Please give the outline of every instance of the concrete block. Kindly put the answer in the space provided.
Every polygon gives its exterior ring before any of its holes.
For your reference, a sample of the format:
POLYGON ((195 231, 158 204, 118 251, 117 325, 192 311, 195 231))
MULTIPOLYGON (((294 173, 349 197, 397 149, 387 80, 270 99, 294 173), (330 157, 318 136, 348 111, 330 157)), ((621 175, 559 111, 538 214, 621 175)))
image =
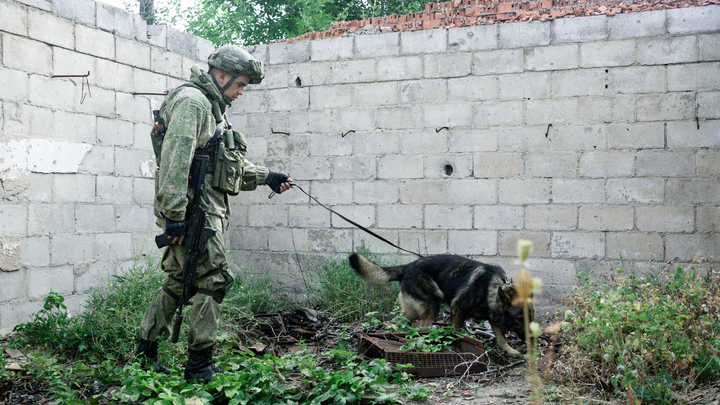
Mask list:
POLYGON ((150 206, 153 202, 154 190, 154 178, 135 178, 133 181, 133 195, 134 203, 146 205, 150 206))
POLYGON ((91 145, 80 143, 50 140, 46 139, 33 139, 28 142, 28 170, 40 173, 76 173, 83 158, 91 148, 91 145))
POLYGON ((101 2, 97 2, 97 15, 96 19, 98 28, 122 37, 133 38, 134 30, 134 26, 133 13, 124 10, 101 2))
POLYGON ((515 230, 522 229, 524 225, 524 212, 523 207, 506 205, 474 205, 474 216, 473 229, 490 230, 502 230, 513 229, 515 230))
POLYGON ((498 253, 502 256, 517 256, 517 242, 522 239, 533 241, 533 251, 531 259, 538 257, 549 257, 550 236, 550 232, 544 232, 521 230, 509 230, 507 231, 500 231, 498 234, 498 253))
MULTIPOLYGON (((163 93, 171 88, 168 84, 168 78, 164 75, 145 70, 135 69, 134 79, 135 79, 134 87, 138 93, 163 93)), ((147 100, 146 98, 142 97, 141 100, 147 100)), ((146 122, 146 118, 140 121, 146 122)), ((148 115, 152 113, 148 111, 148 115)), ((118 94, 118 100, 120 97, 118 94)))
POLYGON ((115 60, 115 38, 112 34, 80 25, 75 27, 75 49, 80 52, 111 60, 115 60))
POLYGON ((117 48, 117 56, 116 60, 120 63, 144 69, 150 69, 150 50, 156 51, 159 53, 165 52, 157 48, 152 48, 144 43, 135 41, 131 39, 119 38, 115 38, 115 45, 117 48))
POLYGON ((579 46, 576 44, 564 44, 562 45, 552 45, 532 48, 525 50, 525 66, 526 70, 534 71, 576 69, 579 64, 579 46))
POLYGON ((572 204, 592 204, 603 203, 605 200, 605 180, 600 179, 596 180, 580 179, 553 179, 551 184, 552 190, 552 198, 554 203, 563 204, 563 203, 572 204))
POLYGON ((577 207, 570 205, 528 205, 525 209, 525 215, 524 228, 530 230, 554 231, 567 230, 575 230, 578 226, 578 222, 577 207))
POLYGON ((153 172, 148 173, 151 162, 154 162, 154 155, 152 151, 145 150, 118 148, 115 153, 116 160, 115 165, 115 174, 121 176, 144 177, 148 177, 153 172))
POLYGON ((493 152, 489 153, 478 153, 474 154, 474 177, 479 178, 505 178, 518 177, 523 174, 524 163, 522 154, 518 153, 510 153, 493 152))
POLYGON ((658 204, 663 202, 664 192, 664 180, 657 178, 633 178, 629 179, 609 179, 606 184, 607 202, 611 204, 658 204))
POLYGON ((693 206, 663 206, 641 207, 636 207, 636 225, 638 230, 646 232, 675 233, 688 233, 694 231, 695 214, 693 206))
POLYGON ((337 38, 320 39, 310 41, 310 60, 315 61, 322 61, 344 59, 349 59, 353 57, 353 49, 354 37, 339 37, 337 38))
MULTIPOLYGON (((6 67, 15 69, 28 73, 34 73, 46 76, 52 75, 52 51, 50 46, 42 42, 30 40, 12 35, 2 35, 2 57, 3 63, 6 67)), ((12 88, 17 88, 17 84, 9 87, 12 88)), ((10 95, 18 92, 11 90, 10 95)), ((25 83, 27 79, 20 81, 20 83, 25 83)), ((10 71, 4 75, 13 74, 10 71)))
MULTIPOLYGON (((353 105, 362 106, 397 105, 399 100, 398 83, 387 82, 375 83, 357 84, 352 86, 352 90, 346 85, 332 87, 337 89, 337 93, 325 95, 321 93, 315 99, 319 99, 318 103, 324 108, 328 108, 332 106, 341 107, 349 107, 353 105), (348 96, 352 94, 352 98, 348 96)), ((311 91, 311 100, 313 97, 311 91)))
POLYGON ((454 129, 447 135, 448 152, 481 152, 496 151, 498 142, 497 133, 494 129, 486 129, 482 130, 476 129, 454 129))
POLYGON ((0 204, 0 219, 2 219, 3 226, 2 235, 25 235, 28 230, 28 208, 18 204, 6 204, 0 204))
POLYGON ((3 28, 3 31, 22 36, 28 36, 28 9, 14 2, 4 2, 0 4, 0 24, 3 28))
POLYGON ((552 43, 581 42, 586 42, 602 40, 607 38, 607 23, 608 17, 603 15, 596 16, 587 16, 576 18, 563 18, 552 20, 551 25, 552 39, 552 43))
POLYGON ((466 76, 470 74, 472 70, 472 55, 467 53, 453 53, 449 54, 432 54, 424 55, 424 77, 429 78, 435 78, 458 77, 466 76))
MULTIPOLYGON (((494 100, 498 98, 498 78, 491 76, 468 76, 470 77, 456 78, 447 80, 447 98, 450 100, 465 101, 488 100, 494 100)), ((431 99, 434 103, 442 102, 445 100, 432 98, 431 99)), ((500 77, 512 77, 508 75, 500 77)), ((514 80, 517 86, 517 79, 514 80)))
POLYGON ((309 245, 307 238, 307 231, 303 229, 271 229, 268 234, 269 250, 273 251, 290 252, 296 252, 304 249, 304 247, 309 245))
POLYGON ((423 123, 423 108, 412 106, 410 107, 400 107, 378 108, 376 112, 376 124, 379 129, 394 130, 398 130, 417 129, 422 127, 423 123))
POLYGON ((20 195, 23 200, 33 201, 40 203, 48 203, 52 201, 52 175, 34 173, 30 173, 28 177, 29 179, 29 185, 20 195))
MULTIPOLYGON (((551 76, 550 72, 533 72, 510 75, 501 75, 497 77, 498 93, 488 92, 487 96, 491 97, 495 95, 501 100, 516 100, 543 99, 551 97, 551 76)), ((494 83, 495 77, 486 77, 494 83)))
POLYGON ((637 154, 637 175, 641 177, 692 177, 695 173, 695 151, 673 150, 640 150, 637 154))
POLYGON ((12 236, 4 235, 0 237, 0 272, 15 272, 21 269, 21 245, 19 236, 12 236))
POLYGON ((22 237, 20 250, 22 266, 26 268, 43 267, 48 266, 50 262, 49 243, 49 237, 45 236, 39 237, 26 237, 22 237))
POLYGON ((400 201, 400 195, 399 186, 396 182, 378 181, 358 181, 353 183, 353 202, 357 204, 394 204, 400 201))
POLYGON ((579 122, 590 125, 603 123, 612 121, 612 114, 615 107, 609 97, 584 97, 580 96, 578 103, 578 117, 579 122))
MULTIPOLYGON (((154 224, 156 219, 153 213, 153 208, 150 206, 143 206, 134 204, 128 205, 119 205, 114 207, 115 211, 114 215, 115 221, 115 230, 119 232, 130 232, 137 236, 143 234, 142 231, 147 231, 150 238, 154 238, 155 233, 159 233, 160 228, 157 228, 154 224)), ((232 207, 233 215, 233 223, 239 225, 236 207, 232 207)))
POLYGON ((715 258, 719 256, 720 252, 718 248, 720 245, 720 233, 717 232, 703 235, 699 234, 688 235, 678 234, 665 235, 665 260, 688 261, 699 258, 706 257, 710 257, 715 258))
POLYGON ((472 105, 465 103, 460 104, 428 105, 424 107, 424 123, 425 127, 435 128, 436 132, 439 128, 446 127, 450 128, 463 127, 471 127, 473 122, 473 109, 472 105))
POLYGON ((83 204, 78 206, 78 214, 76 220, 76 228, 78 232, 85 233, 101 233, 112 232, 115 228, 115 207, 109 204, 98 205, 92 204, 83 204))
POLYGON ((498 182, 498 199, 499 203, 515 205, 536 204, 545 204, 549 202, 550 194, 550 181, 546 179, 500 179, 498 182))
MULTIPOLYGON (((308 233, 308 238, 311 242, 310 249, 311 252, 321 252, 325 253, 330 252, 347 252, 352 250, 355 232, 348 230, 310 230, 308 233)), ((368 237, 376 240, 363 232, 358 230, 357 233, 358 237, 368 237)), ((388 245, 378 240, 378 243, 384 246, 389 246, 388 245)))
POLYGON ((659 36, 665 34, 667 26, 666 19, 666 10, 656 10, 654 11, 647 11, 622 14, 618 14, 608 18, 608 23, 609 39, 621 39, 630 38, 659 36))
POLYGON ((375 60, 354 60, 350 61, 342 61, 333 63, 332 68, 332 83, 351 83, 372 82, 376 80, 375 64, 375 60))
POLYGON ((668 122, 667 127, 667 146, 671 148, 679 147, 680 148, 701 148, 706 147, 715 148, 720 146, 720 120, 708 120, 700 121, 699 130, 697 127, 698 122, 694 121, 678 121, 668 122))
POLYGON ((667 179, 665 204, 716 204, 720 199, 720 187, 717 181, 712 179, 694 179, 667 179))
POLYGON ((609 151, 586 152, 580 156, 578 173, 582 177, 597 178, 620 177, 630 177, 634 174, 635 157, 635 153, 631 152, 609 151))
POLYGON ((295 158, 291 159, 289 166, 293 168, 293 177, 306 180, 325 180, 330 179, 332 171, 332 163, 325 158, 309 158, 306 157, 302 158, 295 158))
POLYGON ((469 52, 482 50, 495 49, 498 47, 497 25, 477 25, 466 27, 459 27, 448 30, 448 50, 452 51, 469 52))
POLYGON ((518 73, 523 71, 524 67, 524 57, 523 50, 517 49, 506 50, 505 48, 500 50, 488 51, 474 53, 473 66, 473 74, 478 76, 487 75, 509 73, 518 73))
POLYGON ((695 93, 664 93, 666 94, 638 96, 637 101, 637 119, 640 121, 653 121, 660 120, 664 121, 688 119, 695 118, 697 107, 696 97, 695 93))
POLYGON ((659 148, 665 147, 665 130, 663 122, 638 122, 640 123, 612 124, 607 127, 608 148, 613 149, 659 148))
POLYGON ((423 229, 423 206, 417 205, 391 204, 393 205, 379 205, 377 208, 377 225, 379 228, 394 229, 410 229, 414 228, 423 229))
POLYGON ((42 309, 43 309, 44 301, 22 301, 20 302, 15 302, 5 305, 0 306, 0 328, 5 332, 10 333, 15 326, 22 323, 30 322, 32 315, 42 309))
POLYGON ((699 176, 704 177, 720 176, 720 151, 714 150, 698 150, 695 161, 696 167, 696 172, 699 176))
POLYGON ((607 249, 606 256, 611 259, 654 261, 658 262, 663 261, 664 245, 662 235, 655 233, 622 232, 622 233, 607 234, 607 249))
POLYGON ((587 205, 579 207, 578 226, 579 230, 595 231, 628 231, 633 229, 634 225, 634 209, 630 206, 590 206, 587 205))
POLYGON ((283 42, 268 44, 268 61, 270 65, 298 63, 306 62, 310 60, 310 41, 294 41, 292 42, 283 42))
MULTIPOLYGON (((451 180, 447 186, 448 194, 447 200, 449 204, 460 205, 489 205, 497 203, 496 181, 492 180, 474 179, 476 180, 451 180)), ((476 213, 477 215, 477 206, 476 213)))
POLYGON ((341 134, 331 134, 325 135, 321 134, 317 134, 309 137, 309 152, 310 156, 347 156, 351 155, 353 145, 352 140, 344 138, 341 134))
POLYGON ((472 207, 468 206, 436 205, 427 205, 425 208, 424 224, 426 229, 446 229, 451 230, 472 229, 473 213, 472 207))
POLYGON ((699 59, 701 61, 716 61, 720 60, 720 34, 711 34, 707 35, 701 35, 698 37, 699 59))
MULTIPOLYGON (((331 180, 329 181, 317 181, 312 183, 309 193, 317 197, 324 204, 329 206, 342 204, 345 205, 350 205, 353 201, 353 181, 347 181, 331 180)), ((306 203, 311 200, 306 199, 306 203)))
MULTIPOLYGON (((423 56, 406 56, 404 57, 390 57, 382 58, 377 60, 377 67, 376 80, 381 81, 395 81, 419 79, 423 77, 423 56)), ((357 66, 348 66, 351 70, 358 67, 359 63, 363 63, 370 72, 366 73, 357 72, 353 73, 351 77, 357 77, 359 80, 354 81, 364 81, 365 77, 372 73, 373 61, 359 61, 357 66)))
POLYGON ((182 77, 183 73, 182 64, 182 58, 179 54, 171 52, 158 48, 150 48, 150 57, 151 69, 153 72, 167 75, 175 77, 182 77))
POLYGON ((282 135, 268 138, 268 157, 287 157, 308 156, 308 136, 288 136, 282 135))
POLYGON ((60 266, 82 262, 87 262, 92 261, 95 256, 93 248, 94 235, 61 234, 53 236, 50 241, 51 265, 60 266))
POLYGON ((94 144, 96 140, 96 117, 85 114, 77 114, 59 110, 54 113, 53 119, 55 132, 54 137, 55 139, 76 143, 94 144))
POLYGON ((400 134, 401 146, 401 150, 406 154, 419 154, 424 155, 428 158, 433 154, 439 153, 444 154, 447 150, 447 138, 438 133, 434 130, 426 130, 422 131, 405 131, 400 134))
POLYGON ((720 28, 720 6, 713 4, 700 7, 673 9, 666 11, 667 19, 667 31, 671 34, 689 34, 696 33, 717 32, 720 28))
POLYGON ((707 234, 718 231, 720 228, 720 207, 717 206, 711 207, 697 207, 695 228, 698 233, 707 234))
POLYGON ((83 159, 79 167, 79 172, 88 172, 96 174, 110 174, 114 172, 114 167, 115 157, 114 153, 115 149, 112 147, 94 146, 83 159))
POLYGON ((133 189, 132 178, 124 177, 106 176, 98 175, 97 180, 96 191, 98 203, 105 203, 128 204, 133 203, 133 189))
MULTIPOLYGON (((21 271, 4 272, 0 273, 3 275, 3 293, 0 297, 0 302, 10 302, 18 300, 23 300, 27 299, 27 283, 26 270, 19 270, 21 271)), ((0 321, 4 318, 0 317, 0 321)))
POLYGON ((138 14, 132 14, 133 22, 133 38, 141 42, 148 42, 148 26, 146 21, 138 14))
POLYGON ((168 26, 164 25, 147 25, 147 41, 152 45, 154 45, 167 50, 167 40, 168 32, 167 34, 168 26))
POLYGON ((418 54, 441 53, 445 53, 447 48, 447 30, 439 29, 430 30, 406 31, 400 33, 401 54, 418 54))
POLYGON ((502 24, 498 25, 498 46, 501 48, 510 48, 537 47, 549 45, 551 38, 551 25, 543 22, 535 21, 537 22, 523 22, 512 24, 502 24))
POLYGON ((62 203, 83 202, 94 202, 95 198, 95 175, 65 174, 55 174, 53 177, 53 201, 62 203))
MULTIPOLYGON (((610 69, 609 88, 616 93, 661 93, 666 91, 666 87, 670 86, 666 84, 666 76, 670 75, 666 71, 664 67, 629 67, 625 68, 618 68, 610 69)), ((667 83, 671 83, 668 78, 667 83)))
POLYGON ((498 239, 497 232, 491 231, 457 231, 453 230, 448 232, 448 250, 454 254, 463 255, 483 255, 492 256, 497 254, 497 241, 498 239))
POLYGON ((611 98, 612 104, 612 122, 631 122, 635 120, 635 98, 631 95, 616 95, 611 98))
POLYGON ((37 269, 29 269, 27 275, 28 276, 27 285, 28 297, 31 299, 44 299, 51 291, 64 296, 72 294, 74 287, 74 279, 72 266, 61 266, 57 267, 49 267, 37 269), (48 283, 47 280, 53 280, 53 283, 48 283))
MULTIPOLYGON (((30 7, 28 15, 28 37, 39 42, 58 46, 72 50, 75 46, 75 34, 79 33, 74 25, 64 18, 58 17, 53 14, 41 11, 30 7)), ((32 52, 26 57, 31 58, 32 52)))
POLYGON ((97 3, 92 0, 52 0, 51 2, 57 12, 58 15, 66 19, 79 22, 85 25, 94 26, 96 25, 96 9, 104 6, 111 7, 101 3, 97 3))
MULTIPOLYGON (((289 210, 292 208, 294 216, 293 222, 294 226, 299 226, 300 221, 298 208, 299 209, 307 210, 307 206, 298 207, 292 206, 264 206, 252 205, 248 211, 248 225, 252 227, 289 227, 289 210)), ((329 213, 325 211, 327 217, 325 220, 326 226, 329 225, 329 213)), ((315 214, 321 214, 320 210, 315 210, 315 214)), ((309 214, 306 210, 304 214, 309 214)))
MULTIPOLYGON (((96 62, 95 76, 100 86, 110 90, 132 93, 135 89, 134 69, 130 66, 117 63, 103 59, 97 59, 96 62)), ((114 93, 108 100, 115 100, 114 93)), ((113 111, 108 114, 113 114, 113 111)))
MULTIPOLYGON (((352 130, 356 131, 353 135, 360 133, 358 131, 371 131, 377 128, 375 113, 374 108, 370 107, 368 108, 354 108, 338 110, 332 119, 333 128, 337 128, 343 134, 347 134, 347 131, 352 130)), ((388 136, 393 139, 393 134, 388 136)))
POLYGON ((424 167, 424 178, 431 179, 441 178, 464 179, 473 179, 473 158, 471 154, 457 155, 446 155, 430 155, 425 158, 424 167))
POLYGON ((525 160, 525 172, 527 176, 532 177, 571 178, 577 176, 578 154, 574 152, 555 152, 543 153, 528 155, 525 160))
POLYGON ((713 118, 720 118, 720 91, 716 91, 712 92, 702 92, 697 95, 698 118, 704 119, 713 118))
POLYGON ((446 204, 448 199, 447 193, 448 183, 444 180, 412 180, 402 182, 399 186, 400 202, 404 204, 446 204))
POLYGON ((140 96, 134 96, 130 94, 117 92, 116 95, 116 118, 128 120, 135 122, 150 122, 152 115, 149 100, 140 96))
MULTIPOLYGON (((376 213, 375 215, 376 208, 372 205, 358 206, 360 205, 354 205, 350 206, 338 206, 333 209, 339 213, 349 219, 367 228, 372 227, 376 227, 376 213)), ((332 219, 332 228, 356 228, 351 223, 333 214, 332 219)))
POLYGON ((277 84, 267 87, 306 86, 318 86, 332 84, 332 77, 333 73, 332 68, 334 62, 314 62, 310 63, 300 63, 291 65, 269 66, 266 67, 266 78, 260 86, 264 86, 267 80, 269 84, 270 73, 277 71, 273 76, 280 76, 277 80, 277 84), (285 82, 282 81, 283 73, 285 71, 285 82))
POLYGON ((580 44, 580 67, 585 68, 627 66, 633 64, 636 59, 636 40, 629 40, 607 41, 584 43, 580 44))
POLYGON ((522 101, 505 101, 501 102, 483 102, 475 103, 473 107, 473 112, 474 116, 473 127, 480 128, 491 126, 512 126, 522 124, 523 118, 523 105, 522 101))
POLYGON ((111 117, 114 115, 115 107, 115 99, 116 95, 115 91, 101 88, 94 88, 91 93, 87 88, 83 89, 82 86, 78 86, 77 91, 78 95, 74 100, 74 110, 79 112, 98 116, 111 117))
MULTIPOLYGON (((553 126, 550 130, 552 146, 554 151, 592 151, 603 150, 607 148, 607 143, 606 126, 600 125, 574 126, 576 125, 562 125, 560 126, 553 126)), ((597 106, 599 102, 589 103, 589 105, 597 106)), ((579 106, 580 111, 586 110, 579 106)))
MULTIPOLYGON (((7 101, 19 101, 24 100, 28 97, 29 85, 28 75, 24 71, 11 69, 0 68, 0 85, 3 89, 3 95, 5 98, 5 105, 8 105, 7 101)), ((16 109, 24 109, 24 107, 19 107, 16 109)), ((4 120, 9 119, 4 117, 4 120)), ((7 121, 6 123, 3 125, 7 125, 7 121)))
POLYGON ((133 255, 133 245, 132 234, 128 233, 100 233, 95 235, 94 246, 94 258, 97 263, 105 262, 110 266, 117 261, 128 260, 132 259, 133 255))
POLYGON ((378 161, 378 179, 404 179, 423 178, 423 157, 414 155, 390 155, 380 157, 378 161))
POLYGON ((583 69, 579 70, 571 70, 552 73, 552 93, 553 97, 596 96, 603 96, 605 92, 606 75, 603 69, 583 69))
POLYGON ((131 146, 133 143, 133 138, 134 127, 132 122, 121 120, 114 120, 98 117, 97 120, 97 144, 104 146, 131 146))
POLYGON ((363 58, 370 58, 388 56, 397 56, 400 52, 400 33, 384 33, 382 34, 378 34, 355 37, 354 47, 356 56, 363 58))
POLYGON ((401 230, 399 233, 399 246, 400 246, 411 251, 417 251, 426 254, 443 254, 448 252, 447 237, 447 231, 441 230, 432 231, 428 230, 423 231, 411 230, 405 231, 401 230))
POLYGON ((578 109, 578 100, 575 98, 565 98, 561 99, 537 100, 529 100, 525 102, 525 124, 532 125, 540 125, 570 123, 574 122, 578 109))
POLYGON ((671 65, 667 67, 667 91, 693 91, 698 90, 703 91, 720 89, 720 62, 707 62, 705 63, 671 65))
MULTIPOLYGON (((371 251, 381 254, 395 254, 399 251, 385 242, 370 235, 360 230, 357 229, 353 231, 353 245, 358 246, 363 245, 371 251)), ((396 230, 378 230, 376 233, 380 236, 397 245, 398 244, 399 232, 396 230)))
POLYGON ((677 37, 654 39, 638 40, 638 51, 637 59, 638 63, 645 65, 658 65, 676 63, 683 63, 696 62, 698 58, 697 38, 693 36, 687 36, 685 37, 677 37))
MULTIPOLYGON (((195 37, 195 52, 193 58, 206 64, 211 54, 215 51, 215 45, 210 41, 199 37, 195 37)), ((266 63, 266 58, 262 55, 260 55, 257 51, 255 52, 259 55, 253 56, 266 63)), ((266 47, 261 47, 259 46, 255 49, 259 50, 261 49, 266 50, 266 47)))
POLYGON ((169 27, 167 28, 167 47, 168 51, 188 57, 195 57, 195 46, 196 42, 194 37, 179 30, 169 27))
MULTIPOLYGON (((344 156, 333 160, 333 179, 375 179, 377 173, 376 164, 374 159, 369 160, 363 157, 344 156)), ((326 147, 330 144, 325 143, 326 147)))
POLYGON ((553 234, 551 244, 551 257, 556 258, 581 258, 600 259, 605 257, 605 246, 606 242, 604 233, 582 232, 557 232, 553 234))
MULTIPOLYGON (((88 80, 93 87, 104 85, 97 76, 96 62, 98 59, 92 56, 56 47, 53 52, 52 75, 73 75, 86 74, 90 71, 90 76, 88 76, 88 80)), ((79 83, 81 79, 77 79, 79 83)))

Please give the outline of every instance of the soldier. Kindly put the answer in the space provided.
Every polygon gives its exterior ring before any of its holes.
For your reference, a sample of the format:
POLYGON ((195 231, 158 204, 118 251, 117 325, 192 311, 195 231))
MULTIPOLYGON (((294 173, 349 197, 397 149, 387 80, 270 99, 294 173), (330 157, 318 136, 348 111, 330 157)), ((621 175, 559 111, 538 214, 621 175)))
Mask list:
POLYGON ((188 341, 189 356, 184 374, 185 380, 200 379, 209 382, 213 374, 225 372, 213 364, 212 355, 217 336, 219 305, 232 284, 237 267, 227 262, 223 234, 223 219, 230 215, 227 195, 237 195, 239 191, 254 190, 260 184, 268 184, 273 191, 281 193, 292 187, 292 180, 287 175, 269 170, 244 159, 247 146, 244 136, 231 128, 225 113, 231 102, 241 95, 248 84, 259 84, 264 77, 263 65, 243 49, 232 45, 226 45, 217 49, 209 58, 209 72, 203 72, 196 66, 192 68, 190 82, 171 90, 156 114, 156 125, 152 135, 158 167, 155 178, 155 195, 154 210, 158 224, 172 243, 162 254, 162 268, 167 276, 162 288, 157 291, 143 316, 140 327, 140 341, 136 356, 143 365, 165 373, 169 371, 158 362, 158 341, 169 336, 169 329, 182 289, 181 279, 183 268, 186 207, 190 198, 188 191, 188 177, 194 153, 210 154, 210 174, 206 175, 201 205, 208 213, 208 225, 217 232, 207 243, 207 251, 200 258, 195 279, 196 295, 186 317, 189 328, 188 341))

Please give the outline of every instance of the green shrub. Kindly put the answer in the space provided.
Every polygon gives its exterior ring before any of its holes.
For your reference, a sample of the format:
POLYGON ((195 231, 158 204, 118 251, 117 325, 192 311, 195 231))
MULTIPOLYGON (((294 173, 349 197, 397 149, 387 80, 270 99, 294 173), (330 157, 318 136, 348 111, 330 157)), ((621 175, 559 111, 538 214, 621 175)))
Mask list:
POLYGON ((674 272, 666 271, 640 278, 619 269, 613 287, 597 288, 586 275, 580 275, 581 287, 569 300, 570 311, 566 313, 566 323, 561 335, 564 346, 560 359, 555 365, 552 377, 561 382, 582 385, 591 385, 650 403, 667 404, 678 400, 678 395, 684 390, 702 382, 713 381, 720 377, 720 280, 711 273, 703 277, 695 267, 685 269, 678 267, 674 272))

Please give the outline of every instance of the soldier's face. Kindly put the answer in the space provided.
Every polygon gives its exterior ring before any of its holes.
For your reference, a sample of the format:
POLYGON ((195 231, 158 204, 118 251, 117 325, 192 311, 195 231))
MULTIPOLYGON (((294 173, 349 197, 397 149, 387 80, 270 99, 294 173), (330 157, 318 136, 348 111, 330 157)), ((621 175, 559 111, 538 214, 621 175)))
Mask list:
POLYGON ((244 94, 245 87, 249 84, 250 80, 249 76, 243 75, 239 75, 227 90, 224 91, 224 94, 232 100, 234 101, 236 99, 240 96, 244 94))

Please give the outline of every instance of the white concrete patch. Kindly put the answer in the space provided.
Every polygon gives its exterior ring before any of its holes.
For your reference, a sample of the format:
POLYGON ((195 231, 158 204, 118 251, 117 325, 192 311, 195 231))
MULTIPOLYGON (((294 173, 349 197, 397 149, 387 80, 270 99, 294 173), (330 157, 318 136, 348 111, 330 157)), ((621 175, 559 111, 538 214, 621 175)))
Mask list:
POLYGON ((85 156, 91 149, 93 145, 78 143, 41 139, 29 140, 27 148, 27 169, 33 172, 44 173, 78 173, 80 164, 85 156))

